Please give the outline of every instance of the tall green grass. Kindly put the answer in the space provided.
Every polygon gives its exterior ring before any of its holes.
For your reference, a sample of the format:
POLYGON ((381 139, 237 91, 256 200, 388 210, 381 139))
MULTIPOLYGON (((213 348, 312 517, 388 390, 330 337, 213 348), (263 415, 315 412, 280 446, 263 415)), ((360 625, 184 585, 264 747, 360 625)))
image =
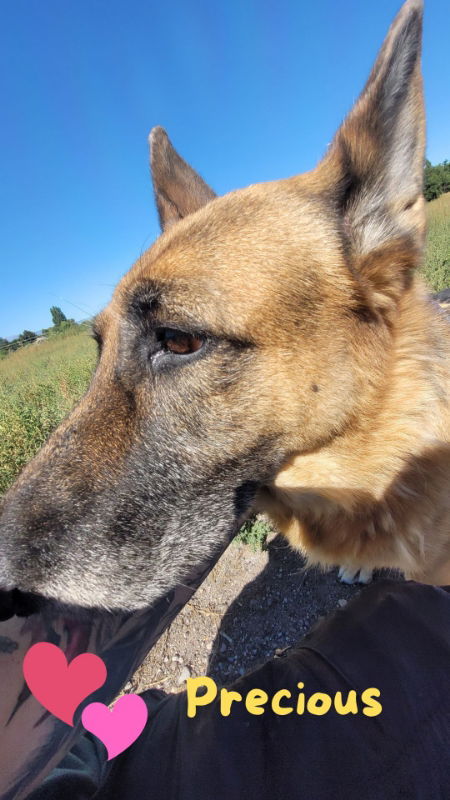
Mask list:
POLYGON ((442 195, 437 199, 427 204, 428 222, 428 233, 423 274, 429 286, 435 291, 439 291, 450 286, 450 192, 442 195))
POLYGON ((56 337, 51 340, 21 348, 0 361, 0 494, 5 491, 25 464, 37 451, 86 390, 94 366, 96 347, 86 332, 77 335, 56 337))

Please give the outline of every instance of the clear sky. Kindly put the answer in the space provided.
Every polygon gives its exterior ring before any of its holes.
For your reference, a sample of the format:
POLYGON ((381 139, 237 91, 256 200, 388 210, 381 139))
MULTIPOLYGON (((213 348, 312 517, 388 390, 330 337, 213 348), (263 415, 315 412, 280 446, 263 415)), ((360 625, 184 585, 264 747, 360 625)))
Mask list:
MULTIPOLYGON (((178 150, 220 194, 258 181, 281 178, 314 167, 360 90, 398 5, 398 0, 154 0, 0 0, 0 87, 2 122, 0 129, 0 336, 13 336, 25 328, 35 330, 50 325, 49 307, 58 304, 68 316, 83 320, 108 302, 114 283, 159 233, 148 170, 147 135, 152 125, 164 125, 178 150)), ((425 14, 424 69, 428 123, 428 157, 434 163, 450 157, 450 94, 447 75, 450 33, 448 0, 427 0, 425 14)))

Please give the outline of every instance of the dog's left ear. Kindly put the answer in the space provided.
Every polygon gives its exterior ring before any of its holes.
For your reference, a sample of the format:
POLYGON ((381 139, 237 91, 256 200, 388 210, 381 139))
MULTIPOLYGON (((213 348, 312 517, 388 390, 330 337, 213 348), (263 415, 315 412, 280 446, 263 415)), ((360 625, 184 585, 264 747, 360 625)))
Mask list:
POLYGON ((154 127, 150 134, 150 154, 152 178, 161 228, 164 231, 182 218, 196 211, 216 197, 215 193, 195 171, 181 158, 172 145, 163 127, 154 127))
POLYGON ((420 61, 421 50, 422 0, 408 0, 401 9, 390 29, 361 96, 336 135, 327 154, 318 169, 331 190, 339 214, 346 249, 356 273, 367 287, 379 310, 393 308, 410 278, 412 270, 419 263, 424 242, 425 220, 423 189, 425 130, 420 61))

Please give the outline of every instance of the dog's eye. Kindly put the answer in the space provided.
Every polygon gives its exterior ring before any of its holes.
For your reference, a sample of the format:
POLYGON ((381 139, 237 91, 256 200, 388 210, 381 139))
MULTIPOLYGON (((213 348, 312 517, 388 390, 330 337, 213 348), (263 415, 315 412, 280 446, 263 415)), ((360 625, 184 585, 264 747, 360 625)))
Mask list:
POLYGON ((161 343, 164 350, 175 355, 189 355, 199 351, 202 347, 205 341, 204 337, 198 334, 192 334, 169 328, 159 329, 157 333, 158 341, 161 343))

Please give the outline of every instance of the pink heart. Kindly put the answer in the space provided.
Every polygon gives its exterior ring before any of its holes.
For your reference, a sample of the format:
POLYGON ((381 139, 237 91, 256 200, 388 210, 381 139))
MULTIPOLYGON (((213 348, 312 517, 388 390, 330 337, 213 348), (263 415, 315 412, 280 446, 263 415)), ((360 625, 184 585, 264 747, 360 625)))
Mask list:
POLYGON ((83 710, 81 718, 84 727, 102 741, 108 751, 108 760, 110 760, 129 747, 141 734, 146 724, 148 717, 148 710, 144 700, 139 695, 133 694, 121 696, 111 711, 106 705, 97 702, 91 703, 83 710))
POLYGON ((64 652, 56 645, 46 642, 41 642, 32 646, 26 653, 23 664, 23 673, 27 684, 34 697, 49 711, 55 716, 69 725, 73 726, 73 716, 76 709, 83 700, 94 691, 103 685, 107 676, 106 667, 102 659, 93 654, 87 653, 81 654, 76 657, 68 664, 64 652))

